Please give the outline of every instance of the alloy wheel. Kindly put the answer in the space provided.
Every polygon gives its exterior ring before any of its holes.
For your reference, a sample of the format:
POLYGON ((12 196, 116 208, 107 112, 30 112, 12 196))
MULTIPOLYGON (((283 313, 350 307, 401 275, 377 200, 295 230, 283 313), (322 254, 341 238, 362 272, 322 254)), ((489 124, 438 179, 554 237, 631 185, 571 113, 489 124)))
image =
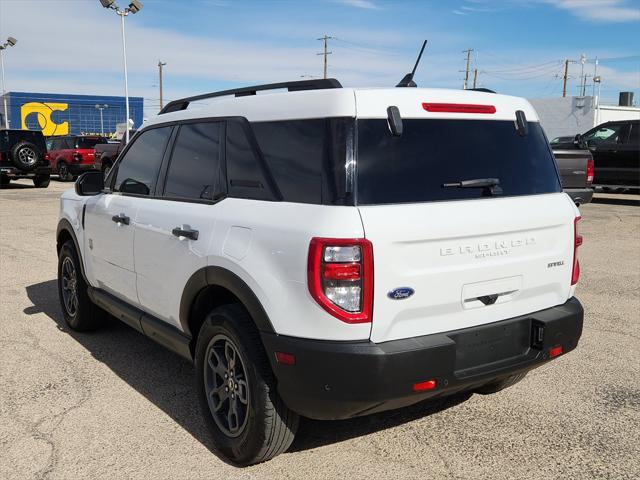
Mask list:
POLYGON ((18 156, 21 162, 25 165, 30 166, 34 165, 37 161, 37 156, 35 151, 31 148, 27 147, 23 147, 18 153, 18 156))
POLYGON ((72 259, 69 257, 65 257, 63 261, 61 272, 62 293, 64 306, 66 311, 69 316, 74 317, 78 310, 77 278, 76 269, 72 259))
POLYGON ((205 357, 206 361, 204 373, 205 390, 210 411, 217 426, 224 434, 230 437, 238 437, 243 431, 246 426, 249 414, 249 390, 245 365, 237 347, 229 337, 223 334, 218 334, 212 338, 207 347, 205 357))

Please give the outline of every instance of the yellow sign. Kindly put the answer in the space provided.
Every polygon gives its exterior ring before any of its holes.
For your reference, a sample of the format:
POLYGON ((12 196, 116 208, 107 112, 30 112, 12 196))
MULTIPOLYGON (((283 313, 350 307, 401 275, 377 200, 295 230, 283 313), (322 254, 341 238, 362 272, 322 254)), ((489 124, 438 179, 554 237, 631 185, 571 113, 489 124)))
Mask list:
POLYGON ((31 115, 35 115, 44 136, 59 135, 67 135, 69 131, 69 125, 67 120, 59 124, 55 123, 51 116, 54 111, 65 111, 69 108, 67 103, 56 103, 30 102, 21 105, 21 128, 27 130, 27 117, 31 115))

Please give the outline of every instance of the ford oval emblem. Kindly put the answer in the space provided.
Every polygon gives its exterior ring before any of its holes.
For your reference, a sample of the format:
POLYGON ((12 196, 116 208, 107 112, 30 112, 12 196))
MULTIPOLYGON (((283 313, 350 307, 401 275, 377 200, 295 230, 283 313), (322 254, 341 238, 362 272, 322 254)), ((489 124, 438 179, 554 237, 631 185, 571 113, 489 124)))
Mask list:
POLYGON ((408 287, 401 287, 392 290, 386 295, 391 299, 395 300, 399 300, 408 298, 416 292, 412 288, 408 287))

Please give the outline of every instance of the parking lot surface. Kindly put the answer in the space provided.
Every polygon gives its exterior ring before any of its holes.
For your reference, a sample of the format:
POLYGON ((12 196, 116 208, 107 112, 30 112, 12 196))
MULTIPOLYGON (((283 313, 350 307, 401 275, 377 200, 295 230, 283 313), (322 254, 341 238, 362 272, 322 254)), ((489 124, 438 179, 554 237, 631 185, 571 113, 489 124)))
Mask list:
POLYGON ((170 479, 263 479, 454 478, 465 479, 564 478, 640 478, 640 196, 623 195, 597 195, 593 203, 583 207, 580 228, 585 240, 580 250, 582 274, 577 293, 586 311, 583 338, 575 351, 530 373, 519 385, 493 396, 463 395, 359 419, 330 422, 304 421, 291 450, 269 462, 241 470, 225 464, 210 451, 211 440, 201 419, 193 386, 192 365, 117 321, 96 333, 73 333, 65 326, 57 299, 55 237, 59 193, 73 185, 53 180, 49 189, 35 189, 25 180, 0 192, 0 478, 105 479, 119 478, 170 479))

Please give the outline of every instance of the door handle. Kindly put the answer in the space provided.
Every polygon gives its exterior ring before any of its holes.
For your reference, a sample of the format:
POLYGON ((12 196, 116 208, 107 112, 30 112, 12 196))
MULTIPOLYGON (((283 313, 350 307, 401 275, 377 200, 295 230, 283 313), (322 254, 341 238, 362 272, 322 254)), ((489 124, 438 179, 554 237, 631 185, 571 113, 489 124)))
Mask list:
POLYGON ((112 221, 119 224, 129 225, 130 223, 130 218, 123 214, 121 213, 112 217, 112 221))
POLYGON ((182 225, 181 227, 177 227, 172 230, 172 234, 177 237, 183 237, 188 238, 192 240, 197 240, 199 235, 199 231, 194 229, 187 225, 182 225))

